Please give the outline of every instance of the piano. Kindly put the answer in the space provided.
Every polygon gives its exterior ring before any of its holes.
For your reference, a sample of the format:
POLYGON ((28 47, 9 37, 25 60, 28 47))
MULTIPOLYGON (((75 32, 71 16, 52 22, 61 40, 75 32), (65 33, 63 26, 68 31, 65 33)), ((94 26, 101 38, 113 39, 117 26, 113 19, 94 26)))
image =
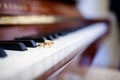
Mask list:
POLYGON ((40 80, 47 80, 54 73, 66 67, 71 61, 77 57, 79 57, 79 60, 77 60, 78 64, 84 64, 89 65, 91 64, 93 59, 100 44, 109 31, 109 20, 105 19, 96 19, 92 20, 86 19, 82 16, 79 10, 77 9, 75 0, 65 0, 67 1, 61 0, 18 0, 20 1, 12 0, 0 0, 0 80, 33 80, 31 79, 40 80))

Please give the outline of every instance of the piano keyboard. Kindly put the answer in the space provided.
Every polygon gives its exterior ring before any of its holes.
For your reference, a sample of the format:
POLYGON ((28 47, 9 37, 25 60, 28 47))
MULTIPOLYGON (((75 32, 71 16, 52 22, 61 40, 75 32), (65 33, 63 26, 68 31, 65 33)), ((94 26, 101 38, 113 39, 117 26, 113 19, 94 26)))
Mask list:
MULTIPOLYGON (((43 74, 45 72, 50 69, 62 60, 64 59, 73 52, 81 48, 83 48, 83 50, 98 38, 103 35, 106 31, 107 29, 107 25, 104 23, 95 23, 97 24, 90 25, 90 26, 83 29, 81 29, 63 36, 60 36, 60 37, 53 40, 54 44, 50 48, 46 47, 41 47, 39 46, 34 48, 28 47, 27 46, 27 50, 23 51, 7 50, 6 49, 4 50, 7 55, 8 56, 4 58, 0 58, 0 80, 29 80, 34 79, 39 76, 43 74)), ((39 44, 38 41, 37 44, 39 44)))

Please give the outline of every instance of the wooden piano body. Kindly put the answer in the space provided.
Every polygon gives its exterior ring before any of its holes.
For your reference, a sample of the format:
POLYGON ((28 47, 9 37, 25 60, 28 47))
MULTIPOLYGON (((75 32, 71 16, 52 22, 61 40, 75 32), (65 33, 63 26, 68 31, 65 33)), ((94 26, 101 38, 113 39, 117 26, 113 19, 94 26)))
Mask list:
MULTIPOLYGON (((84 29, 87 26, 93 25, 98 23, 106 24, 106 28, 107 30, 96 39, 88 45, 85 47, 81 47, 73 52, 58 63, 51 68, 40 75, 39 76, 37 75, 36 79, 40 80, 44 80, 46 79, 55 72, 60 69, 73 62, 80 65, 82 64, 89 65, 91 64, 93 59, 100 44, 108 32, 109 25, 109 21, 106 19, 101 20, 99 19, 89 20, 82 17, 79 10, 78 10, 73 2, 74 2, 74 0, 71 0, 72 3, 68 4, 63 2, 65 1, 63 0, 59 0, 58 2, 54 0, 18 0, 20 1, 14 0, 1 0, 0 3, 0 39, 1 41, 6 40, 12 40, 15 38, 19 38, 28 36, 42 34, 40 35, 46 34, 59 32, 69 30, 69 29, 82 28, 84 29), (37 22, 33 21, 35 20, 40 20, 37 22), (47 20, 48 18, 48 22, 47 20), (49 20, 50 18, 51 20, 49 20), (52 16, 52 19, 51 18, 52 16)), ((27 76, 24 76, 24 78, 19 78, 22 79, 23 79, 27 76)), ((66 52, 62 53, 65 54, 66 52)), ((5 58, 0 58, 3 59, 5 58)), ((1 63, 0 66, 2 65, 1 63)), ((27 75, 26 73, 25 75, 27 75)))

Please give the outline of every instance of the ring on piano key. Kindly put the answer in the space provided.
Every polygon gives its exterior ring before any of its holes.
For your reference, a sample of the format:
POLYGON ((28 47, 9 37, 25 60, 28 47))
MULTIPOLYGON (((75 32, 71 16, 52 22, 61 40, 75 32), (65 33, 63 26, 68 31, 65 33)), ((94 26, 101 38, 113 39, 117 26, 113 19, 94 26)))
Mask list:
POLYGON ((43 43, 39 43, 38 46, 45 48, 50 48, 53 44, 54 46, 54 42, 50 40, 45 40, 43 43))

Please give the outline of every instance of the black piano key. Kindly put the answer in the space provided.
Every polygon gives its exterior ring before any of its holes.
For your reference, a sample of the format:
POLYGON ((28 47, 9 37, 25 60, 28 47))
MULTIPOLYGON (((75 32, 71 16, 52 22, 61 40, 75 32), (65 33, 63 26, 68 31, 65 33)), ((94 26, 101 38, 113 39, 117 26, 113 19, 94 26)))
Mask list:
POLYGON ((56 33, 60 36, 64 36, 64 33, 60 32, 56 33))
POLYGON ((0 48, 0 58, 8 57, 7 56, 7 55, 4 50, 5 49, 0 48))
POLYGON ((76 29, 70 29, 69 32, 71 32, 71 33, 76 31, 76 29))
POLYGON ((0 41, 1 42, 20 42, 24 43, 25 46, 30 47, 37 47, 37 45, 35 41, 33 40, 14 40, 12 41, 0 41))
POLYGON ((4 49, 10 50, 14 50, 23 51, 27 50, 26 46, 22 43, 20 42, 0 42, 0 47, 4 49))
POLYGON ((56 33, 51 33, 53 34, 49 34, 53 36, 54 39, 55 37, 55 39, 59 37, 60 36, 56 33))
POLYGON ((48 39, 44 38, 46 37, 41 37, 37 36, 39 37, 27 37, 19 38, 15 38, 15 40, 34 40, 36 42, 43 42, 48 39))
POLYGON ((55 38, 50 34, 45 36, 48 40, 54 40, 55 38))
POLYGON ((33 40, 16 40, 16 42, 21 42, 25 44, 25 46, 30 47, 37 47, 37 45, 35 41, 33 40))
POLYGON ((69 33, 71 32, 68 31, 64 31, 62 32, 61 32, 56 33, 60 36, 64 36, 68 34, 69 33))

